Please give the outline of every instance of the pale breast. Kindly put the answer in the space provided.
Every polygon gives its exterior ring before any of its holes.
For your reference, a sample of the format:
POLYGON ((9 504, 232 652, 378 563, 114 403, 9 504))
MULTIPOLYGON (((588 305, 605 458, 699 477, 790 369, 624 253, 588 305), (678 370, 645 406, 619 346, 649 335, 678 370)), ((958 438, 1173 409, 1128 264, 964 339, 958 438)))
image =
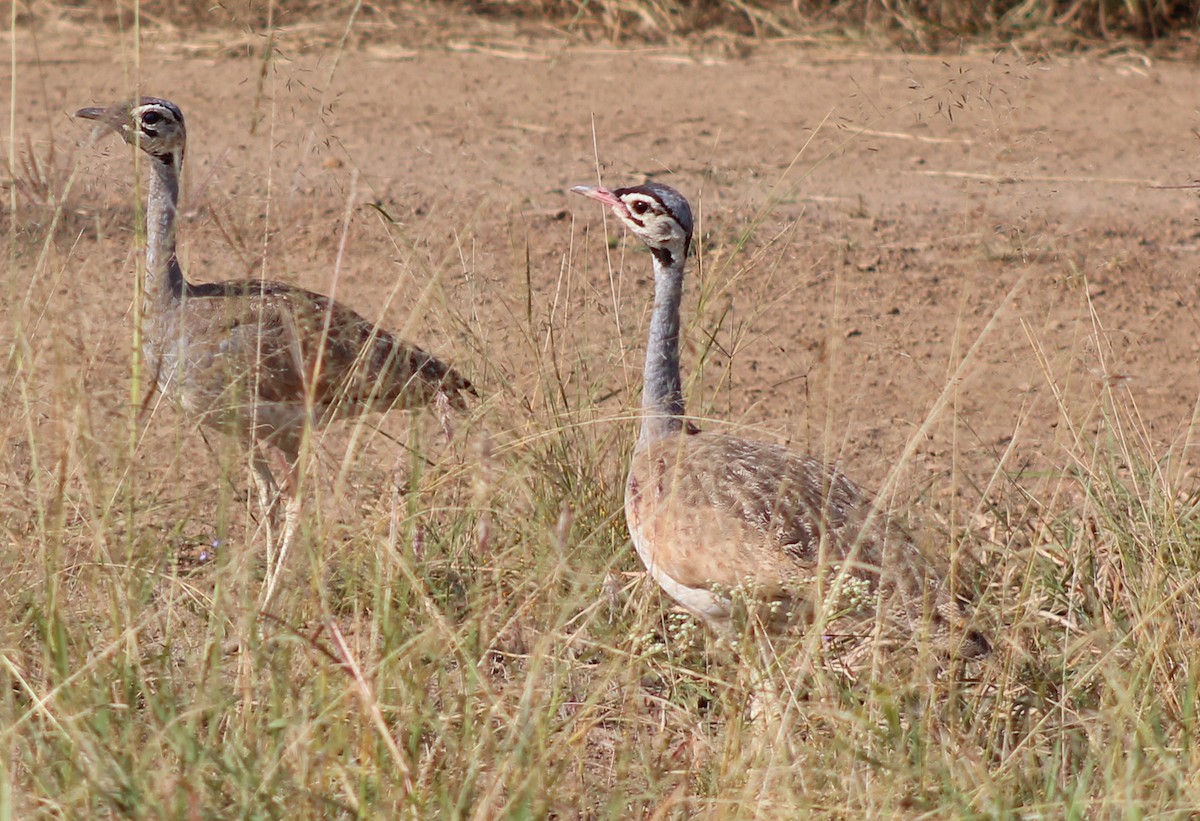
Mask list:
POLYGON ((834 469, 814 459, 793 454, 777 446, 725 436, 704 434, 670 437, 641 450, 633 458, 626 490, 626 516, 634 544, 644 564, 669 596, 710 621, 728 614, 727 590, 752 589, 758 598, 777 601, 793 607, 809 595, 815 572, 835 573, 842 568, 873 586, 879 578, 887 540, 908 544, 907 535, 871 511, 871 498, 834 469))
POLYGON ((691 587, 676 580, 657 560, 656 544, 652 538, 648 538, 641 525, 633 523, 638 519, 629 516, 627 507, 627 517, 630 535, 636 551, 650 575, 667 595, 687 609, 709 622, 723 622, 729 618, 731 605, 728 598, 714 591, 710 585, 691 587))

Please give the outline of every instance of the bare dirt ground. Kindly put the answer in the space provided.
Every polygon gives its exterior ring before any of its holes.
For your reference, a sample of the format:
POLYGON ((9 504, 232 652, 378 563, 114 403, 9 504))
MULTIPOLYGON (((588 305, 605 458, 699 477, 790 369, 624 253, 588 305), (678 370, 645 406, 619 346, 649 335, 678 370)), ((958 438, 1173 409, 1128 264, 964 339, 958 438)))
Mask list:
MULTIPOLYGON (((1200 204, 1193 190, 1158 188, 1192 181, 1200 152, 1196 65, 1144 61, 1136 55, 1032 59, 1010 52, 939 58, 766 44, 745 55, 677 48, 604 49, 535 38, 503 39, 491 28, 412 48, 379 42, 344 49, 279 39, 267 61, 259 38, 147 34, 139 59, 119 36, 58 29, 18 38, 15 82, 16 152, 48 161, 51 192, 74 180, 41 280, 9 283, 27 302, 7 305, 3 335, 26 334, 42 368, 66 368, 102 411, 79 425, 96 437, 121 434, 129 387, 134 226, 131 153, 113 139, 93 147, 69 111, 129 96, 133 86, 180 104, 190 129, 181 234, 184 266, 194 280, 255 276, 266 275, 327 292, 337 269, 337 298, 450 359, 478 382, 485 398, 473 424, 502 433, 517 410, 545 404, 535 372, 550 361, 615 419, 635 402, 650 283, 648 259, 609 222, 614 277, 610 280, 601 210, 566 190, 596 179, 618 186, 655 178, 680 188, 700 211, 701 265, 692 264, 687 359, 693 410, 835 458, 864 483, 879 488, 911 441, 916 445, 899 493, 940 498, 950 487, 978 498, 997 471, 1036 477, 1068 468, 1103 422, 1103 388, 1115 385, 1144 423, 1149 449, 1186 471, 1198 458, 1185 448, 1200 388, 1197 265, 1200 204)), ((153 434, 181 470, 204 474, 214 464, 195 437, 161 424, 153 434)), ((18 228, 51 218, 25 191, 17 211, 18 228)), ((43 249, 32 242, 20 249, 30 272, 43 249)), ((13 88, 12 66, 4 61, 0 87, 13 88)), ((47 395, 45 418, 62 412, 47 395)))

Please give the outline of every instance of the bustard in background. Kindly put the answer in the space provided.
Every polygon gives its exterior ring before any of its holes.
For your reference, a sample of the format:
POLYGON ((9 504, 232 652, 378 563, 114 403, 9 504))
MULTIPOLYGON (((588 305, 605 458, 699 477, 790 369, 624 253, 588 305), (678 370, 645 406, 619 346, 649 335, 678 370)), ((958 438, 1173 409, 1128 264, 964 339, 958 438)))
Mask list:
POLYGON ((654 183, 617 190, 580 185, 571 190, 610 207, 617 219, 647 245, 652 253, 655 291, 645 363, 640 432, 629 469, 625 497, 626 522, 636 550, 653 578, 669 596, 718 630, 729 631, 738 598, 743 596, 765 628, 779 629, 794 621, 810 622, 822 612, 825 636, 843 635, 851 646, 865 647, 872 637, 891 643, 925 635, 938 655, 971 658, 988 653, 988 640, 965 626, 967 611, 949 589, 943 574, 920 552, 907 533, 875 508, 872 498, 832 466, 774 445, 716 433, 697 432, 685 418, 679 359, 680 310, 685 264, 692 239, 693 219, 688 201, 672 187, 654 183))
POLYGON ((181 109, 168 100, 144 97, 130 103, 80 109, 74 116, 99 122, 95 136, 114 130, 150 158, 146 213, 146 253, 142 339, 145 359, 160 391, 199 423, 237 436, 252 448, 251 460, 267 533, 269 569, 262 606, 269 604, 297 527, 301 504, 296 472, 305 426, 387 409, 438 405, 440 413, 465 408, 465 395, 475 393, 468 380, 420 348, 410 346, 348 308, 319 294, 285 284, 255 279, 198 284, 187 282, 176 257, 175 229, 180 177, 187 140, 181 109), (286 474, 278 484, 269 464, 282 454, 286 474), (280 496, 286 497, 282 535, 277 544, 280 496))

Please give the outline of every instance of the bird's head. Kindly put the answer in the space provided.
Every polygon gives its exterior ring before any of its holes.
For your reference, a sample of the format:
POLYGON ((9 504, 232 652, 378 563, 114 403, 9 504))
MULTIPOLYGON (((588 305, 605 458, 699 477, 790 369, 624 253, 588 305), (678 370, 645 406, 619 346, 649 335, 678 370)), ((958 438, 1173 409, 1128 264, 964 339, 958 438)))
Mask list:
POLYGON ((186 131, 182 111, 173 103, 162 98, 142 97, 132 102, 121 103, 106 107, 86 107, 75 112, 75 117, 98 121, 94 136, 99 137, 111 131, 119 132, 126 142, 139 148, 157 159, 171 163, 178 169, 182 164, 186 141, 186 131))
POLYGON ((615 216, 631 231, 648 246, 658 260, 668 266, 681 264, 687 255, 692 237, 693 223, 691 208, 685 197, 672 187, 659 183, 649 183, 642 185, 612 190, 603 187, 583 186, 572 187, 572 191, 610 206, 615 216))

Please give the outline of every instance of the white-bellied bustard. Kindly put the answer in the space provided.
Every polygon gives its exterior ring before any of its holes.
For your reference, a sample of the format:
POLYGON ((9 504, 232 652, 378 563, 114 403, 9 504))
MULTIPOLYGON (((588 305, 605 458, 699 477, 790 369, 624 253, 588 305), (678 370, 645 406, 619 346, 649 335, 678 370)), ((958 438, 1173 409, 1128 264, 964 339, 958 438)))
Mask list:
POLYGON ((350 309, 322 295, 285 284, 255 279, 194 284, 186 280, 177 259, 175 234, 180 178, 187 141, 181 109, 167 100, 143 96, 133 102, 79 109, 74 116, 100 122, 96 136, 114 130, 149 157, 142 340, 144 357, 160 391, 202 425, 235 435, 252 448, 251 461, 267 532, 269 568, 262 606, 270 601, 295 533, 301 508, 296 472, 305 426, 387 409, 440 405, 440 411, 465 408, 465 395, 475 393, 470 383, 450 367, 419 348, 406 344, 350 309), (268 456, 283 455, 287 475, 277 485, 268 456), (286 497, 282 535, 277 544, 280 496, 286 497))
POLYGON ((872 498, 832 466, 774 445, 716 433, 699 432, 686 421, 679 363, 680 307, 686 258, 692 241, 693 219, 688 200, 668 185, 653 183, 615 190, 581 185, 571 190, 608 206, 623 225, 648 246, 652 254, 655 290, 645 362, 640 431, 626 483, 625 513, 633 544, 652 577, 669 596, 718 630, 729 630, 737 596, 745 596, 762 625, 777 630, 794 621, 809 622, 824 608, 824 635, 862 646, 886 633, 888 644, 924 635, 939 655, 969 658, 988 653, 987 638, 966 626, 968 611, 949 589, 946 578, 900 526, 876 509, 872 498))

